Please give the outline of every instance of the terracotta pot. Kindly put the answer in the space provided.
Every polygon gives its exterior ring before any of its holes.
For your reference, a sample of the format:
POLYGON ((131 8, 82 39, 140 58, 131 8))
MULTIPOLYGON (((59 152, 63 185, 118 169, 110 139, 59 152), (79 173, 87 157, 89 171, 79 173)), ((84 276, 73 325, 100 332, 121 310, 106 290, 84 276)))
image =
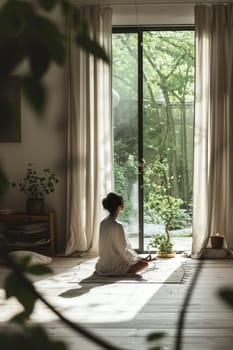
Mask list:
POLYGON ((176 255, 176 253, 172 252, 174 253, 163 253, 159 252, 155 255, 159 258, 174 258, 176 255))
POLYGON ((221 249, 223 245, 224 237, 219 235, 214 235, 216 236, 212 236, 210 237, 211 243, 212 248, 217 249, 221 249))
POLYGON ((28 198, 26 202, 26 212, 32 214, 40 214, 44 213, 44 206, 45 208, 44 199, 42 198, 28 198))

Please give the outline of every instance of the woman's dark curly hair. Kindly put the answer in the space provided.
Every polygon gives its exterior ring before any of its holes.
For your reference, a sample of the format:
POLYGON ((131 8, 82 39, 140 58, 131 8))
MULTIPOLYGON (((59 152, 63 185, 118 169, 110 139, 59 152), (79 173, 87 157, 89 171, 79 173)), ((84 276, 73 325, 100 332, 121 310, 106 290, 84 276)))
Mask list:
POLYGON ((123 198, 121 195, 115 192, 111 192, 102 200, 102 204, 104 208, 104 209, 108 210, 111 215, 114 215, 118 207, 124 203, 123 198))

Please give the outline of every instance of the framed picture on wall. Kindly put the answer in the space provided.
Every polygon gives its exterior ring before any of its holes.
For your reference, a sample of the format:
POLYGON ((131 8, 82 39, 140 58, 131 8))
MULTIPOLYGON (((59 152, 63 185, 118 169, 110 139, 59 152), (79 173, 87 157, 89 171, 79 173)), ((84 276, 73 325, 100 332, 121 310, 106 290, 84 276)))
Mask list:
POLYGON ((21 85, 19 76, 9 76, 4 82, 0 84, 0 142, 21 142, 21 85))

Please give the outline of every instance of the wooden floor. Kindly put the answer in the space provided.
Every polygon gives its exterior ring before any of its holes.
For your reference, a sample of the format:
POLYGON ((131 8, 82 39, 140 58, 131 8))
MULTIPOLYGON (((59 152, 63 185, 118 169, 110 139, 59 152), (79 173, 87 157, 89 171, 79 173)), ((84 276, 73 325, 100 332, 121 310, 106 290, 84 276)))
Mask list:
MULTIPOLYGON (((122 349, 150 349, 145 337, 151 332, 158 331, 165 331, 166 337, 161 341, 162 349, 174 349, 174 338, 178 314, 191 279, 185 284, 138 284, 79 285, 67 283, 81 259, 69 258, 54 258, 52 265, 55 275, 42 278, 34 282, 38 290, 60 311, 68 318, 75 322, 80 322, 94 332, 104 337, 122 349)), ((217 294, 218 289, 223 286, 233 286, 233 260, 205 260, 204 265, 193 293, 186 318, 182 350, 206 350, 233 349, 233 310, 227 307, 219 298, 217 294)), ((65 340, 71 350, 96 350, 101 349, 96 345, 91 343, 63 325, 45 306, 38 302, 30 322, 35 323, 41 323, 45 326, 52 337, 65 340)), ((0 267, 1 282, 0 287, 0 327, 8 327, 6 321, 19 310, 18 303, 12 298, 6 301, 4 297, 4 292, 1 288, 2 282, 7 274, 7 269, 0 267)), ((196 260, 188 259, 193 264, 197 264, 196 260)))

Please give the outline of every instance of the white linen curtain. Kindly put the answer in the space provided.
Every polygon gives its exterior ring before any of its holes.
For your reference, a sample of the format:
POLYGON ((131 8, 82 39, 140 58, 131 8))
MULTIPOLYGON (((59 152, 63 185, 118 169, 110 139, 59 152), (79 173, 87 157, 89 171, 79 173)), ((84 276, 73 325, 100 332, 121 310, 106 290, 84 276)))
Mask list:
POLYGON ((233 249, 233 4, 219 4, 215 5, 196 5, 195 10, 196 52, 196 82, 194 148, 193 207, 193 233, 192 256, 199 259, 208 243, 210 235, 218 233, 225 236, 225 245, 232 253, 233 249))
MULTIPOLYGON (((77 47, 72 39, 72 34, 69 27, 70 35, 67 74, 67 92, 68 128, 68 157, 67 210, 67 242, 65 254, 68 255, 76 252, 81 255, 86 254, 93 256, 98 255, 98 241, 99 223, 102 217, 101 200, 112 187, 112 135, 111 112, 111 67, 102 61, 86 53, 77 47)), ((112 25, 111 21, 112 13, 111 8, 102 8, 98 6, 85 6, 80 8, 80 14, 88 23, 89 30, 91 34, 105 50, 111 58, 111 41, 112 25)))

